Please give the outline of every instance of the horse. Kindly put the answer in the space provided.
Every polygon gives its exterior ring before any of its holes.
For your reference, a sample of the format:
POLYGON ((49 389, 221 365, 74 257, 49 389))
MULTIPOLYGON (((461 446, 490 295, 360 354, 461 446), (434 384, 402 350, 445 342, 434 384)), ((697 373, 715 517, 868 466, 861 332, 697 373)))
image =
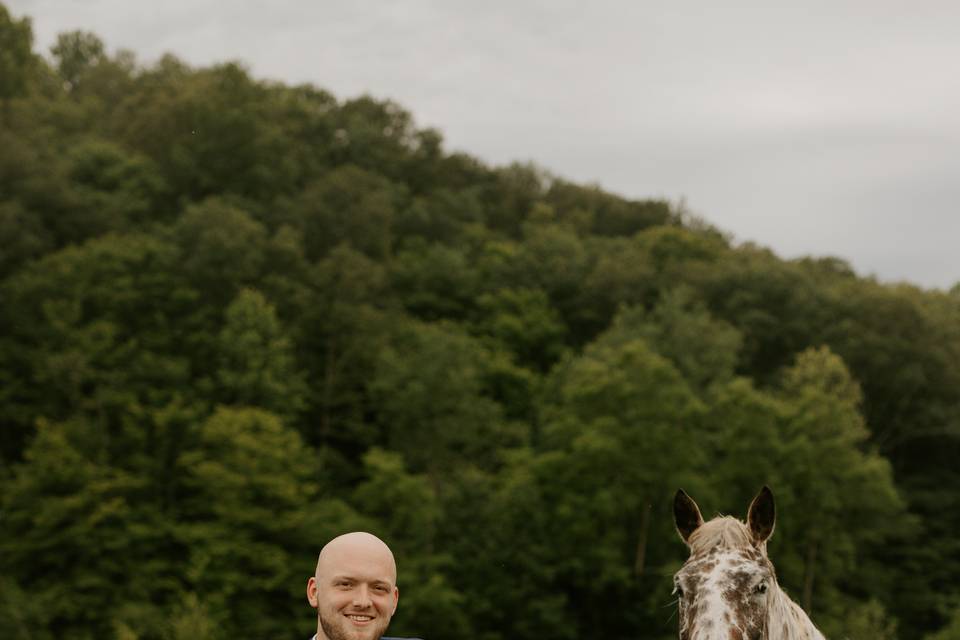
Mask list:
POLYGON ((776 513, 773 493, 765 485, 750 504, 746 523, 730 516, 719 516, 705 523, 696 502, 681 489, 677 491, 674 500, 674 517, 677 531, 691 551, 689 557, 674 577, 674 595, 678 596, 679 640, 826 640, 800 606, 793 602, 778 585, 773 565, 767 556, 766 543, 774 531, 776 513))

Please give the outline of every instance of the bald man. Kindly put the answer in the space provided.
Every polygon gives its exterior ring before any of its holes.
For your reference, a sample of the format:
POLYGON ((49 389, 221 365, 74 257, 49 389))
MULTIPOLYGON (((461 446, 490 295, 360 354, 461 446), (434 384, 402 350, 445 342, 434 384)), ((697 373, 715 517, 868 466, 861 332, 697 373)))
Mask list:
POLYGON ((320 551, 314 576, 307 581, 307 597, 310 604, 317 611, 318 627, 314 640, 392 640, 383 636, 398 605, 399 593, 396 583, 396 566, 394 557, 388 546, 374 535, 364 532, 351 532, 333 539, 320 551))

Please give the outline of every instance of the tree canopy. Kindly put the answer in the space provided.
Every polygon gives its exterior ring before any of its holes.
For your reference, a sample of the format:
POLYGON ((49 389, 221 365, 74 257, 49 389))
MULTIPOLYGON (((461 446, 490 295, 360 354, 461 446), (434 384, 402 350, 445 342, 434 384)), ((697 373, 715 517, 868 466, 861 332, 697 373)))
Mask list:
POLYGON ((682 485, 712 511, 735 514, 764 483, 777 494, 779 521, 769 549, 782 583, 831 637, 938 640, 957 637, 960 597, 960 295, 862 278, 838 258, 784 260, 761 247, 741 245, 668 201, 627 199, 523 163, 499 167, 444 149, 442 136, 393 101, 366 96, 343 100, 322 89, 256 79, 239 62, 194 69, 170 54, 148 65, 82 31, 61 34, 48 56, 33 51, 31 23, 0 8, 0 637, 22 640, 60 637, 158 640, 309 635, 315 623, 302 594, 321 545, 352 528, 377 532, 396 552, 403 598, 391 632, 430 638, 675 638, 669 580, 686 553, 672 526, 671 496, 682 485))

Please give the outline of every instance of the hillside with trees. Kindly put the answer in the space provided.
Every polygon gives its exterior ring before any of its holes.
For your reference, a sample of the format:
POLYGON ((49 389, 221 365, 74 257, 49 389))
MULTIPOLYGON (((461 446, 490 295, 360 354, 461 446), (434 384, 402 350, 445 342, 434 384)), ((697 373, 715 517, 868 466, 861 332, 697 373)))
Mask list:
POLYGON ((672 525, 671 498, 681 486, 710 514, 739 515, 764 483, 776 493, 779 521, 769 549, 781 583, 831 639, 956 640, 960 621, 960 286, 948 292, 877 282, 836 258, 787 259, 732 238, 669 201, 628 199, 524 164, 496 167, 444 148, 442 136, 393 101, 367 96, 342 100, 319 87, 256 79, 237 62, 197 69, 170 55, 146 65, 86 32, 63 33, 49 53, 34 50, 30 20, 0 6, 0 637, 10 640, 308 638, 317 624, 303 593, 321 545, 336 534, 358 528, 378 533, 397 553, 402 597, 392 634, 486 640, 676 638, 671 578, 687 554, 672 525))

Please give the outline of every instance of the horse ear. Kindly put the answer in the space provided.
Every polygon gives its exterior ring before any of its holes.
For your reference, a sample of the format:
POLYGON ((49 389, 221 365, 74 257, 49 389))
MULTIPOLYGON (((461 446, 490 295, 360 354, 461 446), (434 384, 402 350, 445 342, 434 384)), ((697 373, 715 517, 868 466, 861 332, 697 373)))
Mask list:
POLYGON ((676 527, 681 538, 686 542, 694 531, 703 524, 703 519, 697 505, 693 499, 681 489, 678 489, 674 499, 674 515, 676 527))
POLYGON ((748 515, 748 526, 756 542, 763 543, 771 536, 774 530, 776 513, 774 498, 770 487, 764 486, 750 504, 748 515))

